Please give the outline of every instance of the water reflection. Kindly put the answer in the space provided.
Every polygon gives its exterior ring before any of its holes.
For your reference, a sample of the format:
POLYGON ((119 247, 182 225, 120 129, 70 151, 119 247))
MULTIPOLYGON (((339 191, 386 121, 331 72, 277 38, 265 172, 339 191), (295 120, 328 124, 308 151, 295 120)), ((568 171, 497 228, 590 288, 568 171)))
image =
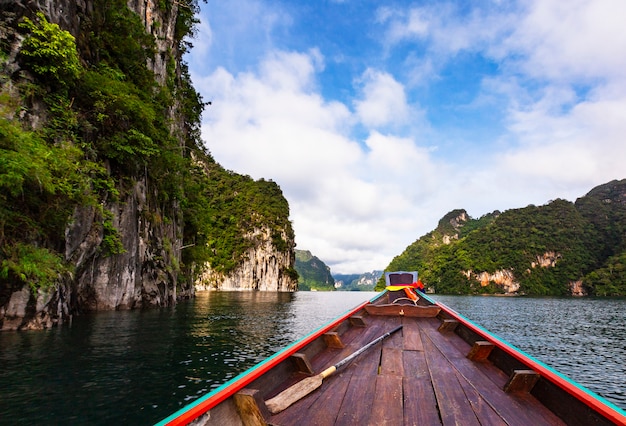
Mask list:
POLYGON ((210 292, 199 294, 195 300, 178 304, 175 308, 140 311, 103 312, 75 318, 72 325, 45 331, 7 332, 0 335, 0 425, 60 424, 152 424, 252 366, 372 295, 361 293, 308 293, 210 292))
POLYGON ((185 354, 184 359, 179 360, 180 364, 185 366, 186 376, 177 386, 177 394, 185 393, 183 400, 188 401, 217 386, 265 358, 277 350, 276 336, 281 335, 284 324, 289 322, 293 315, 288 308, 294 297, 292 293, 230 292, 208 292, 200 294, 193 303, 185 307, 190 310, 183 315, 178 315, 181 331, 177 339, 177 351, 185 354))

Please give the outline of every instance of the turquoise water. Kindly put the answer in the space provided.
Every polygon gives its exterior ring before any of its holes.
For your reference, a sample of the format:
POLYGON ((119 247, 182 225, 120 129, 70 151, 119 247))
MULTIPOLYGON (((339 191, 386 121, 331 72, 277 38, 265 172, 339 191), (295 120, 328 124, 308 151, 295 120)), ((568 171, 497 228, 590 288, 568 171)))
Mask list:
MULTIPOLYGON (((151 425, 178 409, 375 294, 354 292, 245 293, 241 292, 201 293, 195 300, 178 304, 175 308, 125 312, 106 312, 78 317, 69 325, 46 331, 8 332, 0 334, 0 425, 60 424, 124 424, 151 425)), ((509 298, 437 296, 439 300, 619 406, 626 409, 626 299, 509 298)))

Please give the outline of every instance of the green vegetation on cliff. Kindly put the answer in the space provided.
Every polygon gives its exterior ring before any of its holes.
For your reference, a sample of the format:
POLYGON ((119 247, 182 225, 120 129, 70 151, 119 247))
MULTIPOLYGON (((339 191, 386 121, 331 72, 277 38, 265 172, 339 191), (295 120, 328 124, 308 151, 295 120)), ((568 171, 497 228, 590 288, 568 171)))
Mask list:
POLYGON ((373 291, 378 281, 383 275, 383 271, 374 271, 358 274, 334 274, 333 276, 338 287, 337 290, 344 291, 373 291))
POLYGON ((299 290, 332 291, 372 291, 382 274, 382 271, 374 271, 370 273, 354 274, 342 274, 332 275, 329 267, 321 260, 309 251, 299 250, 295 250, 296 256, 295 268, 299 276, 298 283, 299 290))
POLYGON ((295 268, 299 275, 298 284, 299 290, 312 290, 329 291, 336 290, 334 286, 335 282, 331 274, 330 269, 325 263, 308 251, 296 250, 296 259, 295 268))
MULTIPOLYGON (((444 217, 435 230, 423 236, 406 248, 402 254, 394 258, 386 270, 418 270, 425 285, 438 293, 467 294, 502 293, 507 285, 509 292, 534 295, 571 295, 577 283, 583 293, 602 296, 626 295, 626 180, 611 182, 594 189, 574 203, 558 199, 543 206, 533 206, 490 214, 478 219, 471 219, 464 210, 455 210, 444 217)), ((377 289, 385 285, 380 280, 377 289)))
MULTIPOLYGON (((291 251, 294 235, 288 218, 289 209, 280 189, 274 182, 259 181, 224 170, 213 160, 200 139, 200 121, 204 103, 192 86, 186 65, 173 55, 167 63, 165 84, 160 84, 147 64, 155 58, 155 36, 146 32, 143 21, 121 0, 94 0, 92 13, 80 20, 80 36, 76 38, 40 13, 19 19, 9 12, 0 15, 0 51, 0 254, 0 306, 11 290, 27 282, 34 289, 53 285, 62 276, 71 274, 73 266, 64 258, 65 232, 77 206, 90 206, 96 210, 102 233, 101 255, 110 256, 123 252, 119 233, 105 204, 132 190, 137 181, 148 184, 148 205, 155 207, 143 213, 146 221, 184 223, 177 245, 183 249, 182 265, 167 265, 182 272, 189 281, 207 260, 216 271, 228 272, 239 264, 245 251, 254 241, 243 237, 256 228, 269 228, 274 246, 280 251, 291 251), (18 53, 12 51, 19 37, 24 38, 18 53)), ((189 1, 177 10, 175 41, 180 56, 189 46, 187 38, 195 32, 197 1, 189 1)), ((171 10, 172 1, 161 1, 157 4, 165 14, 171 10)), ((285 271, 295 277, 296 271, 285 271)))
MULTIPOLYGON (((264 227, 269 228, 273 245, 278 250, 284 252, 290 251, 292 247, 289 241, 293 241, 295 237, 288 218, 289 206, 279 186, 275 182, 262 180, 255 181, 248 176, 244 176, 225 170, 209 156, 204 156, 201 161, 195 163, 191 169, 191 176, 185 181, 187 190, 183 205, 185 216, 185 244, 189 247, 183 251, 183 260, 186 265, 201 264, 208 261, 216 272, 228 273, 239 264, 246 250, 254 246, 256 242, 249 233, 264 227)), ((295 278, 296 271, 285 271, 295 278)))

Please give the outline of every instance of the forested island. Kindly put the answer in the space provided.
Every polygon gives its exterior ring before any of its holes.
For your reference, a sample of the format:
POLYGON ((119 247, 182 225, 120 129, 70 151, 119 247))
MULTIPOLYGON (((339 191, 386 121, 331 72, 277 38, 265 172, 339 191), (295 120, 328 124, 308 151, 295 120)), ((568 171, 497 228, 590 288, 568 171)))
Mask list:
MULTIPOLYGON (((428 291, 445 294, 500 294, 533 295, 626 296, 626 179, 600 185, 573 203, 559 198, 541 206, 530 205, 524 208, 493 212, 476 219, 470 217, 465 210, 454 210, 443 217, 435 230, 421 237, 406 248, 404 252, 394 258, 386 271, 417 270, 428 291)), ((384 280, 380 280, 376 288, 384 288, 384 280)))
POLYGON ((177 299, 192 297, 195 288, 254 289, 292 291, 297 288, 293 231, 289 218, 289 206, 276 182, 253 179, 224 169, 212 157, 200 137, 200 118, 207 104, 193 88, 183 54, 190 49, 197 19, 198 1, 42 0, 0 3, 0 291, 0 329, 47 328, 79 312, 173 305, 177 299))

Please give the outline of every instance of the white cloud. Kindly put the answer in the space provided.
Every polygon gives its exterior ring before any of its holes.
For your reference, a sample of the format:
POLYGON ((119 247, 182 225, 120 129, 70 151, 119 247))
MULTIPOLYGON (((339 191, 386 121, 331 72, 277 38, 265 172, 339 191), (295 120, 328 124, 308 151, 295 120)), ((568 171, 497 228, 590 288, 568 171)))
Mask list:
POLYGON ((626 14, 622 2, 605 0, 562 2, 555 0, 538 0, 527 2, 480 2, 480 6, 449 2, 423 8, 380 7, 376 14, 379 29, 383 29, 386 40, 381 43, 381 63, 366 62, 352 68, 351 87, 341 87, 343 103, 325 100, 321 77, 340 62, 325 59, 322 45, 291 52, 273 48, 270 35, 289 26, 290 17, 259 1, 239 0, 230 12, 247 5, 245 20, 254 29, 247 34, 238 26, 225 32, 206 26, 204 45, 212 58, 217 48, 225 64, 199 76, 199 67, 192 68, 195 87, 214 104, 204 112, 203 139, 219 163, 240 173, 277 181, 289 201, 298 247, 310 250, 332 267, 334 273, 366 271, 384 267, 410 243, 434 228, 443 215, 454 208, 465 208, 472 215, 542 203, 557 197, 576 199, 594 186, 624 176, 626 120, 626 38, 619 19, 626 14), (445 69, 466 52, 497 64, 493 71, 477 76, 479 91, 465 108, 478 107, 488 115, 504 115, 503 132, 489 140, 470 140, 448 135, 444 124, 428 123, 432 106, 415 95, 429 92, 431 83, 445 85, 445 69), (235 67, 228 60, 230 51, 240 56, 262 45, 244 66, 235 67), (448 142, 460 138, 458 146, 448 142), (259 11, 259 23, 252 18, 259 11), (225 43, 217 38, 230 37, 225 43))
POLYGON ((532 2, 511 35, 498 46, 509 71, 498 78, 506 79, 515 73, 517 82, 511 92, 508 119, 511 139, 517 144, 498 155, 502 169, 538 185, 550 186, 561 192, 561 196, 574 198, 582 195, 593 186, 614 179, 624 178, 623 165, 626 161, 626 147, 623 136, 626 132, 626 55, 626 37, 620 17, 626 12, 626 4, 620 1, 600 0, 587 1, 579 0, 565 4, 558 1, 543 0, 532 2))
POLYGON ((425 38, 429 34, 433 20, 426 8, 415 8, 410 10, 404 19, 400 21, 394 21, 390 27, 389 36, 392 41, 398 41, 407 38, 425 38))
POLYGON ((511 11, 506 8, 499 8, 492 4, 487 7, 483 5, 475 5, 470 12, 462 12, 462 7, 456 2, 440 2, 435 5, 431 5, 401 9, 379 8, 377 16, 378 21, 387 25, 385 43, 392 46, 402 42, 414 42, 420 45, 431 55, 442 56, 445 60, 463 50, 480 51, 488 44, 510 31, 510 26, 513 22, 511 11))
POLYGON ((596 81, 601 78, 623 78, 626 67, 626 33, 623 29, 626 12, 626 3, 620 0, 579 0, 564 2, 557 0, 535 0, 529 4, 527 15, 522 18, 510 36, 503 43, 504 51, 523 55, 523 61, 519 63, 528 75, 541 79, 562 80, 582 79, 596 81))
POLYGON ((227 168, 258 178, 272 179, 278 182, 289 201, 298 245, 313 252, 332 266, 334 272, 354 272, 363 267, 363 271, 384 266, 415 237, 417 220, 406 216, 415 200, 432 190, 433 168, 428 150, 417 147, 412 139, 373 132, 363 146, 350 137, 351 125, 364 117, 365 122, 382 124, 397 121, 398 117, 407 117, 408 109, 400 85, 387 74, 368 71, 364 98, 356 115, 341 103, 324 101, 316 90, 316 75, 323 61, 318 51, 306 53, 273 52, 260 66, 258 73, 244 73, 233 75, 221 68, 207 77, 195 77, 196 86, 202 93, 212 93, 213 105, 208 108, 202 128, 203 138, 218 162, 227 168), (365 114, 365 103, 377 98, 381 105, 391 110, 393 117, 383 111, 384 120, 365 114), (424 172, 432 177, 424 178, 424 172))
POLYGON ((389 74, 372 69, 367 69, 359 80, 362 86, 362 98, 355 102, 355 106, 356 112, 361 122, 368 128, 378 128, 390 125, 405 125, 409 117, 410 109, 407 103, 406 95, 404 91, 404 87, 389 74))
POLYGON ((619 99, 606 99, 602 97, 576 103, 568 112, 554 111, 544 105, 543 99, 524 111, 515 111, 511 116, 513 123, 511 128, 521 141, 520 147, 503 154, 503 160, 507 168, 519 174, 565 183, 589 187, 595 183, 614 179, 626 160, 626 146, 623 135, 626 134, 626 97, 619 99))

